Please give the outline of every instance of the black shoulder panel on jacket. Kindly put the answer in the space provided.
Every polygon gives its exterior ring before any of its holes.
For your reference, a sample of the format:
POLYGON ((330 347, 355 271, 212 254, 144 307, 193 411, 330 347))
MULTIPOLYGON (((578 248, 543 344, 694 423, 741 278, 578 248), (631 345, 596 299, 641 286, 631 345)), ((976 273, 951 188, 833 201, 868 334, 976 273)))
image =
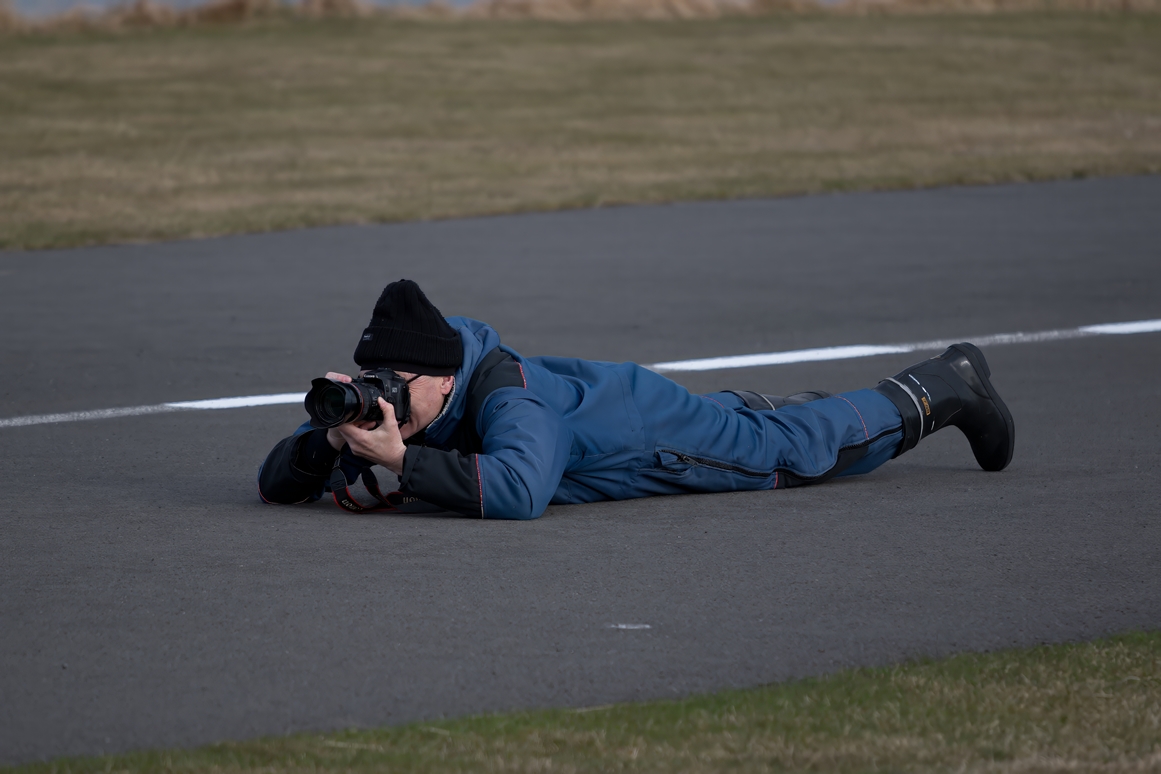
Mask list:
POLYGON ((526 381, 521 367, 511 355, 497 347, 490 351, 476 367, 467 387, 465 413, 448 444, 452 449, 447 451, 410 444, 405 457, 404 471, 400 481, 401 490, 424 501, 458 513, 481 517, 483 506, 478 462, 472 455, 482 453, 482 440, 476 431, 477 418, 489 395, 496 390, 506 387, 526 387, 526 381))
POLYGON ((527 387, 522 367, 508 353, 496 347, 483 358, 475 370, 468 386, 465 419, 470 417, 473 425, 488 396, 496 390, 505 387, 527 387))
POLYGON ((445 445, 459 451, 462 455, 482 452, 482 440, 476 431, 477 419, 489 395, 496 390, 505 387, 526 387, 526 381, 521 367, 508 353, 497 347, 490 351, 480 362, 474 371, 467 388, 465 412, 453 435, 445 445))

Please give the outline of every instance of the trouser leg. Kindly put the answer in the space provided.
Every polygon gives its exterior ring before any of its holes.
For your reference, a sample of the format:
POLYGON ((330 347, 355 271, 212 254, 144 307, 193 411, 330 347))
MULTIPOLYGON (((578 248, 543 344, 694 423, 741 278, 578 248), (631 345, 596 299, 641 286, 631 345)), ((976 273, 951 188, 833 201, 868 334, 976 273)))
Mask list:
POLYGON ((805 394, 811 397, 801 402, 787 402, 775 410, 750 408, 762 395, 735 391, 704 396, 729 409, 739 417, 740 428, 717 434, 717 440, 707 452, 718 460, 731 459, 746 471, 765 470, 771 474, 764 488, 783 488, 823 482, 837 476, 869 472, 894 456, 903 440, 903 419, 892 401, 873 390, 862 390, 818 399, 817 393, 805 394))
POLYGON ((778 485, 779 488, 821 483, 841 475, 853 475, 869 472, 894 457, 903 439, 903 420, 894 404, 872 390, 861 390, 795 405, 789 405, 773 413, 773 418, 784 427, 801 422, 818 434, 818 440, 809 446, 817 451, 801 454, 797 464, 788 459, 778 485))
POLYGON ((798 405, 820 399, 833 397, 831 393, 820 391, 811 391, 798 393, 787 396, 780 396, 763 394, 751 391, 735 390, 726 391, 739 398, 747 408, 757 411, 775 410, 791 405, 798 405))
POLYGON ((775 445, 788 439, 795 454, 780 463, 779 487, 821 482, 839 475, 864 474, 915 446, 919 440, 948 425, 958 427, 967 438, 979 465, 986 471, 1002 471, 1013 458, 1015 434, 1013 417, 992 383, 990 369, 981 351, 967 342, 950 346, 942 355, 918 363, 871 389, 820 399, 826 393, 801 393, 786 399, 739 391, 727 393, 747 408, 762 414, 781 428, 774 436, 775 445), (858 440, 858 430, 848 412, 857 414, 866 436, 858 440))
POLYGON ((869 444, 862 458, 855 461, 847 468, 835 474, 835 477, 867 474, 895 457, 903 439, 903 433, 901 428, 899 431, 882 437, 877 441, 869 444))

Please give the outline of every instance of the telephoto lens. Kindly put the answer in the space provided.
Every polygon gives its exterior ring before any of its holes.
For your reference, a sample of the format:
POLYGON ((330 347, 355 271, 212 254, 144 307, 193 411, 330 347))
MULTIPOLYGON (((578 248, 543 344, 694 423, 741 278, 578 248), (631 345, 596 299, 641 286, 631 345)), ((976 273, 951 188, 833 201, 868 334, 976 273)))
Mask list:
POLYGON ((377 400, 381 397, 393 406, 396 419, 399 424, 406 422, 410 414, 410 394, 405 381, 392 371, 386 369, 366 374, 347 383, 326 378, 312 379, 312 385, 304 400, 304 406, 310 418, 310 424, 316 428, 330 428, 353 422, 372 421, 378 422, 384 419, 377 400))
POLYGON ((311 425, 317 428, 329 428, 363 419, 381 419, 382 415, 378 407, 377 401, 364 394, 359 385, 323 378, 313 379, 311 388, 303 402, 311 420, 311 425), (364 415, 368 404, 373 407, 375 416, 364 415))

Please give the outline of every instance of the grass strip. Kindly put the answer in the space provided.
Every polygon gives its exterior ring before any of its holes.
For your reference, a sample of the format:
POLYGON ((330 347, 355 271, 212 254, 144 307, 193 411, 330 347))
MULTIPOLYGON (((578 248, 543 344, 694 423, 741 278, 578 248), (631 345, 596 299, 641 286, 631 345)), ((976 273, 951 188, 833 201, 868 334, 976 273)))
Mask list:
POLYGON ((275 19, 235 25, 137 31, 13 35, 0 42, 0 248, 36 248, 285 229, 326 224, 412 220, 603 205, 1161 172, 1161 14, 1032 14, 892 16, 793 15, 672 22, 404 21, 389 19, 275 19))
POLYGON ((1161 770, 1161 633, 1137 633, 1091 643, 965 655, 889 668, 849 670, 821 678, 680 700, 619 705, 583 710, 554 710, 483 716, 381 729, 298 735, 215 745, 188 751, 158 751, 106 757, 65 759, 8 770, 22 774, 90 772, 341 772, 382 771, 402 772, 767 771, 777 770, 814 771, 1132 772, 1161 770))
POLYGON ((426 0, 412 4, 379 5, 371 0, 204 0, 175 7, 161 0, 133 0, 97 8, 81 5, 59 13, 28 17, 13 9, 12 0, 0 0, 0 34, 14 32, 111 31, 147 28, 232 24, 270 17, 329 18, 368 18, 376 16, 398 19, 439 21, 471 19, 534 19, 556 21, 714 19, 726 16, 754 16, 789 13, 866 14, 1060 12, 1128 13, 1161 11, 1161 0, 470 0, 452 5, 440 0, 426 0))

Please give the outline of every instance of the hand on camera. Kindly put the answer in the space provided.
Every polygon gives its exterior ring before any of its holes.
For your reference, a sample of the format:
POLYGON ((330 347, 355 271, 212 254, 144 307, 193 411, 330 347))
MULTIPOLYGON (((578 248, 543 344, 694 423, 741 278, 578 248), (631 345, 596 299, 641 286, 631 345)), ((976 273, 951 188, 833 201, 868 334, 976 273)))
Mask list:
MULTIPOLYGON (((328 441, 333 433, 338 433, 342 440, 337 448, 341 448, 342 442, 347 443, 354 454, 358 456, 387 468, 398 475, 402 474, 404 455, 407 449, 403 443, 397 423, 393 421, 385 421, 377 425, 373 422, 353 423, 339 426, 328 431, 328 441)), ((394 408, 380 397, 378 403, 384 417, 395 419, 394 408)))

